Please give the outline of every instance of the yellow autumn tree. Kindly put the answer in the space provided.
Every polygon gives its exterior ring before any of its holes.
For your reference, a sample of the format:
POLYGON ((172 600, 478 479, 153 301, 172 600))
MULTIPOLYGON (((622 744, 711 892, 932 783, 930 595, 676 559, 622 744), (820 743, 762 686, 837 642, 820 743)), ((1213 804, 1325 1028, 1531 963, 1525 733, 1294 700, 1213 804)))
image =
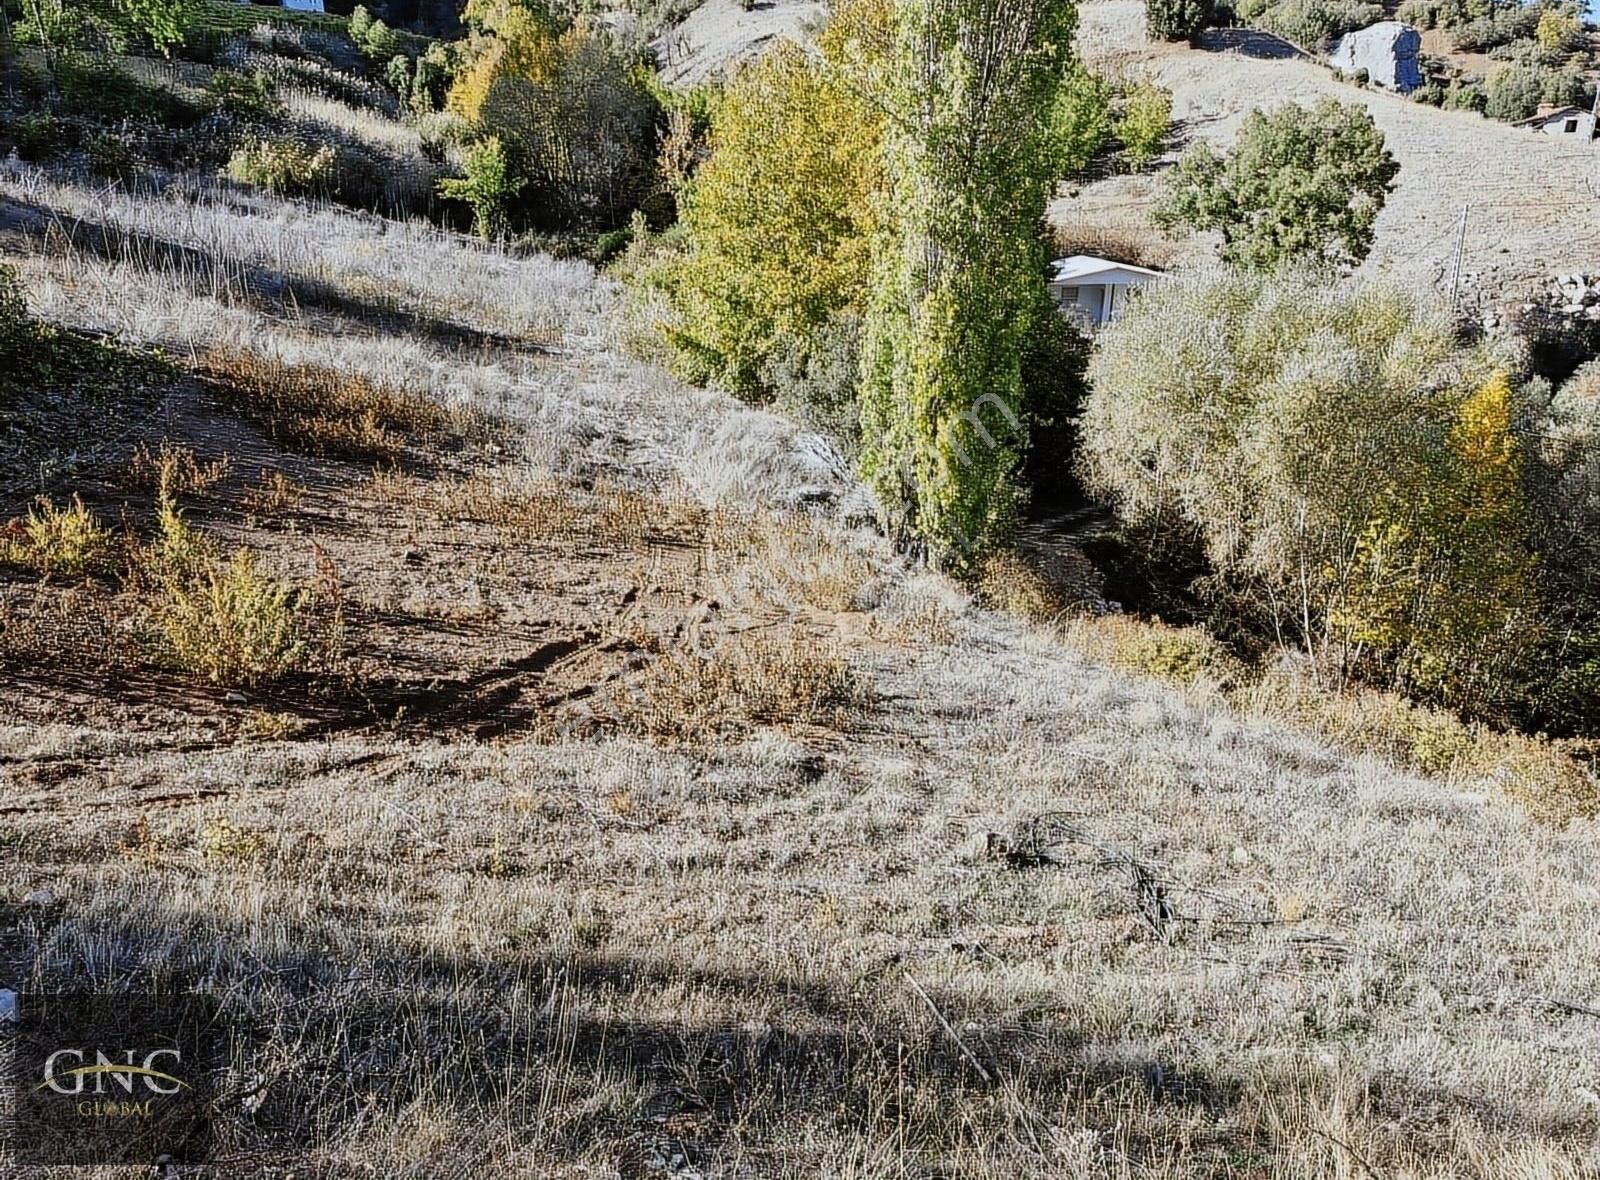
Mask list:
POLYGON ((1412 487, 1391 486, 1384 507, 1362 530, 1347 591, 1329 614, 1355 644, 1390 662, 1401 683, 1459 705, 1486 706, 1514 667, 1531 653, 1539 638, 1539 609, 1528 505, 1523 490, 1523 453, 1514 431, 1514 397, 1507 375, 1496 371, 1461 400, 1448 436, 1448 448, 1412 487))
POLYGON ((884 60, 891 24, 891 0, 849 0, 838 5, 820 41, 820 60, 793 46, 780 47, 739 74, 715 108, 708 155, 682 197, 682 220, 689 246, 686 254, 655 276, 668 295, 673 317, 661 326, 688 376, 750 394, 759 391, 761 367, 779 341, 806 343, 837 313, 862 309, 873 241, 881 211, 883 127, 881 113, 867 96, 871 72, 884 60))
POLYGON ((545 10, 509 0, 468 0, 462 18, 472 32, 468 45, 469 60, 457 75, 447 95, 447 109, 476 124, 495 82, 503 78, 518 78, 535 84, 547 80, 555 64, 559 28, 545 10))

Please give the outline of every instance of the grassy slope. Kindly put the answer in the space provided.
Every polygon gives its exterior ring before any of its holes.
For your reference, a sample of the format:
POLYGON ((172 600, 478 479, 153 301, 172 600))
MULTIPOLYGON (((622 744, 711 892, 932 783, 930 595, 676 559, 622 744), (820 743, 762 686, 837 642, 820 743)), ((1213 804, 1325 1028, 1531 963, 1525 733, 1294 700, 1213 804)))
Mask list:
MULTIPOLYGON (((703 533, 607 533, 524 514, 502 527, 443 505, 460 479, 560 489, 579 507, 609 486, 652 498, 654 522, 681 520, 685 501, 742 508, 822 496, 847 517, 848 487, 777 419, 675 383, 617 353, 617 291, 580 266, 507 258, 427 233, 273 202, 195 212, 13 178, 0 194, 235 260, 223 273, 150 271, 148 250, 109 260, 55 245, 24 260, 39 308, 55 320, 159 342, 181 357, 220 342, 380 377, 504 419, 495 446, 407 457, 421 490, 403 494, 358 465, 279 453, 226 401, 184 401, 147 431, 234 453, 241 480, 275 464, 307 485, 306 501, 269 525, 240 510, 237 482, 190 506, 192 519, 300 575, 315 537, 338 562, 351 606, 353 658, 372 674, 356 701, 227 697, 154 672, 133 684, 61 660, 6 660, 0 697, 0 896, 51 895, 14 911, 25 955, 0 965, 8 985, 82 977, 203 981, 281 1030, 243 1066, 223 1133, 237 1173, 585 1176, 1357 1176, 1527 1176, 1580 1176, 1593 1139, 1600 1021, 1570 1007, 1600 998, 1594 825, 1540 829, 1494 795, 1420 781, 1083 662, 1054 639, 981 612, 943 581, 901 570, 876 541, 818 517, 785 549, 740 556, 703 533), (726 733, 657 738, 638 712, 609 715, 583 689, 651 691, 651 652, 733 654, 748 631, 843 652, 865 692, 836 716, 749 722, 731 707, 726 733), (1061 863, 1021 868, 987 854, 987 833, 1031 830, 1061 863), (1124 856, 1154 867, 1176 916, 1152 930, 1124 856), (426 685, 459 688, 441 709, 426 685)), ((8 577, 8 604, 57 592, 8 577)), ((107 505, 126 491, 80 476, 107 505)))

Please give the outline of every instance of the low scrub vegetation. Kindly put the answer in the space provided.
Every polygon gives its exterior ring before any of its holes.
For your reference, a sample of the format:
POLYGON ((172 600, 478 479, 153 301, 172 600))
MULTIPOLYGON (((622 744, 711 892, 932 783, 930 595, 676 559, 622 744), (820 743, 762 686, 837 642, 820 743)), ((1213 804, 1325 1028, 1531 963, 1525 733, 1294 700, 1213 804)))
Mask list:
POLYGON ((1596 608, 1571 540, 1572 521, 1587 519, 1591 406, 1530 378, 1503 355, 1460 342, 1448 317, 1380 282, 1338 283, 1295 271, 1271 277, 1216 271, 1192 273, 1153 292, 1102 338, 1091 367, 1082 456, 1086 477, 1131 521, 1163 521, 1201 544, 1210 572, 1201 599, 1221 630, 1300 648, 1336 681, 1352 676, 1494 720, 1588 732, 1600 718, 1576 721, 1586 666, 1578 657, 1596 608))
POLYGON ((848 710, 861 703, 860 683, 841 654, 813 637, 792 631, 765 634, 760 630, 731 636, 704 649, 648 643, 656 651, 640 671, 625 680, 614 695, 613 707, 620 722, 657 736, 690 740, 714 737, 758 725, 826 724, 841 727, 848 710))
POLYGON ((247 414, 261 422, 272 438, 305 453, 376 463, 393 463, 403 455, 410 439, 437 439, 463 424, 432 399, 376 382, 364 376, 309 364, 290 364, 252 352, 215 350, 204 358, 201 370, 216 381, 221 392, 234 399, 247 414))
POLYGON ((61 506, 44 497, 22 519, 13 521, 0 531, 0 563, 26 568, 44 576, 78 578, 111 571, 116 561, 117 547, 114 536, 84 504, 80 497, 74 495, 69 505, 61 506))
POLYGON ((217 685, 248 687, 276 680, 303 666, 309 649, 302 627, 303 593, 264 575, 251 551, 242 549, 224 561, 209 559, 165 582, 166 602, 158 614, 158 624, 175 664, 187 674, 217 685))
POLYGON ((1235 7, 1235 15, 1241 23, 1266 30, 1310 52, 1326 52, 1346 33, 1363 28, 1384 18, 1383 6, 1352 0, 1241 0, 1235 7))

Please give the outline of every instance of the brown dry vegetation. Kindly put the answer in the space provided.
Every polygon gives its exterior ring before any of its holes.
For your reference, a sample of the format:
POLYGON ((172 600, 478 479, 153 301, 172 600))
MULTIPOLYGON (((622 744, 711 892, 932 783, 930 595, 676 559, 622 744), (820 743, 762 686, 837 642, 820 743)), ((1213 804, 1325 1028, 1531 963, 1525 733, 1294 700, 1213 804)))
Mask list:
MULTIPOLYGON (((200 380, 176 367, 127 394, 162 411, 80 423, 115 446, 52 472, 57 511, 78 496, 116 541, 111 569, 70 579, 21 562, 0 573, 0 985, 209 988, 246 1037, 218 1114, 220 1174, 246 1176, 990 1177, 1571 1178, 1593 1175, 1600 987, 1594 821, 1538 822, 1542 745, 1483 763, 1483 736, 1429 716, 1340 713, 1287 671, 1251 699, 1192 635, 1069 620, 1022 564, 995 567, 983 593, 1047 621, 1028 627, 978 607, 945 579, 904 568, 874 535, 849 528, 851 487, 805 461, 792 428, 608 352, 615 297, 602 282, 526 319, 566 327, 555 353, 461 350, 345 316, 301 318, 193 289, 165 272, 118 285, 129 263, 38 253, 16 240, 37 305, 68 326, 108 321, 181 357, 211 353, 200 380), (245 550, 262 576, 304 597, 317 659, 241 687, 169 661, 145 625, 163 603, 163 481, 193 549, 224 561, 245 550)), ((554 263, 496 257, 486 283, 536 291, 554 263)), ((416 244, 375 238, 333 256, 379 270, 416 244)), ((282 234, 323 213, 275 206, 282 234)), ((4 514, 26 517, 36 486, 7 494, 4 514)), ((485 323, 510 304, 483 293, 485 323)))

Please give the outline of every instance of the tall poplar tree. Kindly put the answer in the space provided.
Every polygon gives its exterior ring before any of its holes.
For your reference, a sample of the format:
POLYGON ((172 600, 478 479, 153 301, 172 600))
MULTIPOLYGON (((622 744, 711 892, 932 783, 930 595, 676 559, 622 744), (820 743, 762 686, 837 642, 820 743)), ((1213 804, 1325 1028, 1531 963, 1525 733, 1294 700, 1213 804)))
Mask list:
POLYGON ((1076 14, 1074 0, 904 0, 897 6, 895 52, 885 81, 890 215, 877 246, 863 360, 863 469, 900 534, 925 545, 930 560, 955 569, 967 568, 1003 537, 1014 521, 1018 495, 1015 477, 1023 438, 1021 369, 1024 339, 1036 316, 1055 314, 1045 291, 1040 225, 1055 174, 1051 114, 1070 61, 1076 14))

